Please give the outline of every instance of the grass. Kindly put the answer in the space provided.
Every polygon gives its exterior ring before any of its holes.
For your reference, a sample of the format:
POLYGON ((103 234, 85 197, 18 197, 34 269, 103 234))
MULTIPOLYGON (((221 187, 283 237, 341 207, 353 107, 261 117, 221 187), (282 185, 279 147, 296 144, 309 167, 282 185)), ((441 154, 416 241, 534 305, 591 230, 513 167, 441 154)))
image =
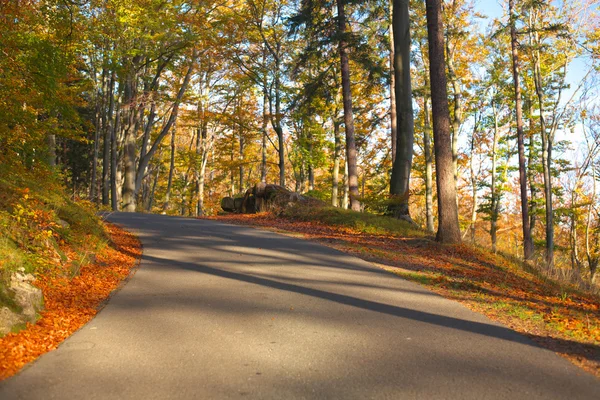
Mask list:
POLYGON ((390 217, 377 215, 366 213, 359 213, 349 210, 333 207, 322 207, 314 208, 297 206, 288 208, 283 212, 282 216, 288 219, 307 222, 314 221, 329 225, 347 228, 359 233, 379 235, 397 235, 415 237, 424 237, 428 236, 428 232, 413 226, 406 222, 390 217))
POLYGON ((277 216, 268 214, 223 216, 218 219, 234 223, 258 226, 283 232, 292 232, 369 261, 403 278, 425 286, 431 290, 448 298, 462 302, 468 307, 508 326, 567 358, 600 377, 600 298, 596 295, 584 292, 573 286, 553 280, 546 275, 519 260, 506 258, 483 249, 464 244, 454 245, 441 245, 425 232, 405 222, 390 218, 325 207, 321 208, 294 207, 277 216))

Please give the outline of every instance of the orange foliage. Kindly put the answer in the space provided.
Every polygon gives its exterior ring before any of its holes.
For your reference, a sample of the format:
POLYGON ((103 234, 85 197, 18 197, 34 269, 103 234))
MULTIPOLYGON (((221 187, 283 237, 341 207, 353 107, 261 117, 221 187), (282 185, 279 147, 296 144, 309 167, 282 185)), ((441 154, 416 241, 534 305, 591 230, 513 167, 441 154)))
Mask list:
POLYGON ((0 339, 0 380, 16 374, 21 368, 41 355, 58 347, 58 345, 96 315, 102 304, 129 274, 141 255, 141 247, 139 241, 131 234, 113 225, 107 225, 108 230, 114 242, 114 246, 108 246, 97 255, 94 263, 82 268, 79 275, 72 279, 67 278, 69 271, 65 265, 63 273, 39 276, 34 283, 44 293, 45 309, 41 314, 41 318, 34 324, 28 324, 26 328, 18 333, 9 334, 0 339))

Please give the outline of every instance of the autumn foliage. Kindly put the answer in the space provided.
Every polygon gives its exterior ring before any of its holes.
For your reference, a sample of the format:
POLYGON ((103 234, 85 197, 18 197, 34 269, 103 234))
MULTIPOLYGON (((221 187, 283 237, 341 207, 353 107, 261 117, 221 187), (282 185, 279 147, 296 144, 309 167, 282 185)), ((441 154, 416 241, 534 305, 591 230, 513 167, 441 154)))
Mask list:
POLYGON ((68 266, 56 269, 50 274, 40 274, 34 284, 44 292, 45 309, 41 314, 41 318, 34 324, 28 324, 27 328, 17 333, 12 333, 0 338, 0 380, 16 374, 21 368, 41 355, 58 347, 60 343, 94 317, 109 296, 130 273, 141 254, 140 242, 131 234, 113 225, 108 225, 108 229, 114 245, 107 246, 97 254, 94 262, 82 267, 77 276, 70 278, 71 271, 68 266))

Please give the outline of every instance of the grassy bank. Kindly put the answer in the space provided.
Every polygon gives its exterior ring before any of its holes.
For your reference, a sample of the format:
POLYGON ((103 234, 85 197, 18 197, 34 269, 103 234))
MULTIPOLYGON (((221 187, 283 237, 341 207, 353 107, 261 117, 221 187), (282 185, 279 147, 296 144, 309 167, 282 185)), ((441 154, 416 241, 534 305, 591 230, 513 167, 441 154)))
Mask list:
POLYGON ((15 312, 20 312, 19 307, 14 300, 14 295, 9 288, 11 274, 18 270, 38 276, 45 275, 66 275, 70 278, 77 276, 82 268, 94 261, 95 255, 109 244, 107 233, 91 204, 83 202, 76 202, 67 196, 55 176, 49 171, 31 171, 1 162, 0 169, 0 307, 7 307, 15 312))
POLYGON ((367 260, 392 273, 425 286, 431 290, 448 298, 459 301, 467 306, 528 336, 539 344, 560 354, 592 373, 600 377, 600 300, 598 296, 581 292, 574 287, 549 280, 530 268, 487 251, 464 244, 449 246, 437 244, 430 235, 403 222, 388 218, 325 207, 315 209, 305 208, 290 208, 277 217, 270 214, 246 215, 224 215, 216 218, 222 221, 274 229, 284 233, 292 232, 367 260))

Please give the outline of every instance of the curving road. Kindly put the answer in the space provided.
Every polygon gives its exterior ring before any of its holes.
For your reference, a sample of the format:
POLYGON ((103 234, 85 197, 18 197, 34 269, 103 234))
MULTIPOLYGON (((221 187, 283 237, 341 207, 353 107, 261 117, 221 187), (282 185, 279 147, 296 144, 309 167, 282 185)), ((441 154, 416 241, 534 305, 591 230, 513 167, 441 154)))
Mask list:
POLYGON ((145 246, 141 266, 133 278, 114 295, 98 316, 51 353, 46 354, 15 377, 0 383, 0 399, 296 399, 600 399, 600 381, 549 351, 540 348, 527 339, 455 303, 343 253, 309 242, 255 229, 210 221, 152 215, 115 213, 108 219, 136 232, 145 246))

